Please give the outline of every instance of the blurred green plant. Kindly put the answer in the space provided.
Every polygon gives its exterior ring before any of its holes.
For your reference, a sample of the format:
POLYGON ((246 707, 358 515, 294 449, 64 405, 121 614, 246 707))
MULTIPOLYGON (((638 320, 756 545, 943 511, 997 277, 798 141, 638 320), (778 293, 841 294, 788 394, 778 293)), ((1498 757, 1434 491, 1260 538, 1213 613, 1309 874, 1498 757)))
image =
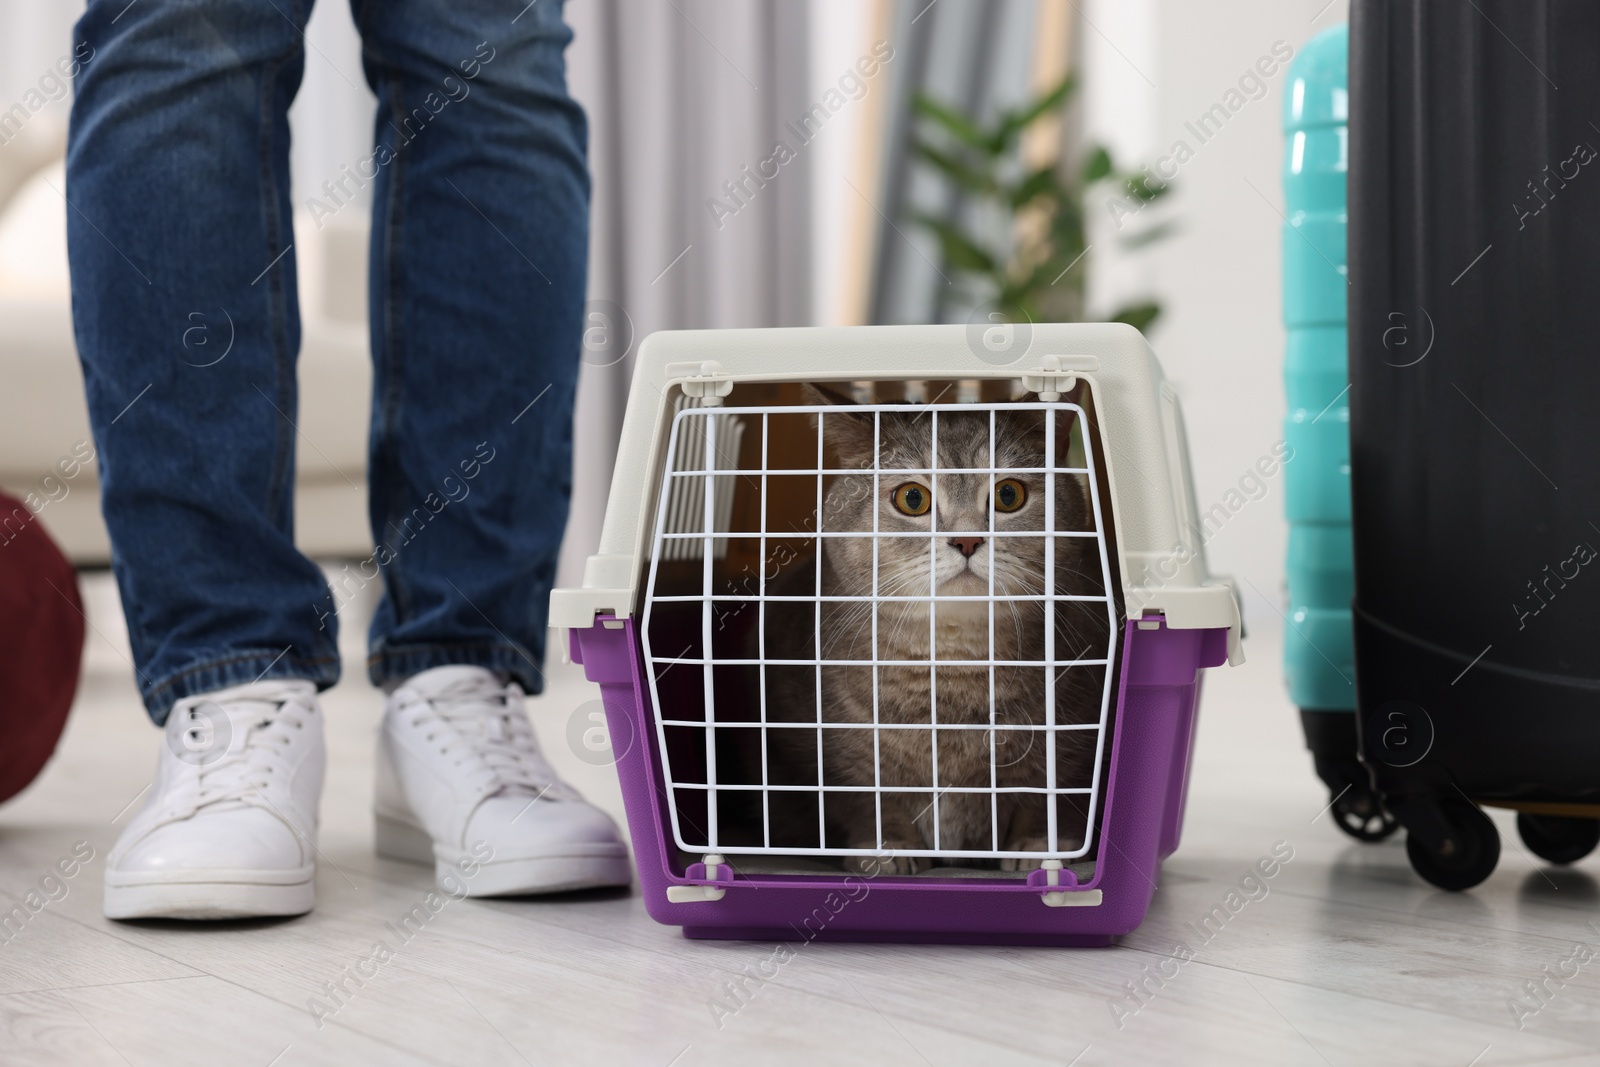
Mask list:
MULTIPOLYGON (((945 264, 967 281, 978 301, 993 301, 1010 314, 1025 315, 1028 321, 1086 321, 1087 251, 1085 217, 1089 196, 1112 184, 1120 201, 1135 213, 1171 192, 1171 183, 1152 184, 1144 172, 1118 170, 1107 148, 1091 145, 1081 166, 1071 168, 1063 158, 1031 169, 1018 165, 1016 149, 1026 129, 1041 121, 1058 121, 1076 86, 1071 75, 1019 109, 1003 111, 987 124, 920 93, 913 106, 919 121, 913 144, 915 155, 959 190, 988 209, 977 214, 991 223, 999 219, 1010 238, 1003 252, 949 220, 922 211, 912 215, 913 221, 937 237, 945 264), (1037 214, 1031 224, 1017 225, 1020 216, 1037 214)), ((1161 313, 1161 305, 1153 299, 1145 299, 1118 309, 1104 320, 1124 322, 1144 331, 1161 313)), ((1125 247, 1142 247, 1170 234, 1171 223, 1162 223, 1118 238, 1125 247)))

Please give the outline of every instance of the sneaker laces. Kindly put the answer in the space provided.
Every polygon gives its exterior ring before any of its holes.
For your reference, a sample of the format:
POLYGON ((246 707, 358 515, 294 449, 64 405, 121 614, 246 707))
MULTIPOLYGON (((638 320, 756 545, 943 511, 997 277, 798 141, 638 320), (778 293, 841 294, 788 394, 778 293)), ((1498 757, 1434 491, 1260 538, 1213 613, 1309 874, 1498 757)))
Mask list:
POLYGON ((281 685, 262 683, 219 701, 208 695, 179 702, 171 713, 179 718, 183 747, 190 754, 178 753, 180 760, 194 768, 169 791, 161 821, 184 820, 202 809, 222 805, 261 807, 287 820, 287 816, 266 794, 276 787, 286 792, 294 769, 287 758, 298 737, 317 712, 314 699, 303 684, 281 685))
POLYGON ((528 795, 535 799, 570 801, 582 799, 576 791, 564 783, 543 756, 523 705, 524 691, 515 683, 501 684, 491 673, 483 672, 455 680, 427 693, 408 688, 401 691, 401 713, 410 715, 412 725, 423 728, 422 741, 439 746, 439 751, 472 778, 481 797, 500 795, 528 795))

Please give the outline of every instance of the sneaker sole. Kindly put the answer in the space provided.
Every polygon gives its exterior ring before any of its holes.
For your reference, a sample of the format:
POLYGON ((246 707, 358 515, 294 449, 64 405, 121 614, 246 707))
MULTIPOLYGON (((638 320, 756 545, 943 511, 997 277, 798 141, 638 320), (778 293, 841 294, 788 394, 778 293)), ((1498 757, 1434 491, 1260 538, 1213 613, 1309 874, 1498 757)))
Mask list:
POLYGON ((616 843, 565 846, 559 853, 482 862, 471 856, 438 848, 425 830, 389 816, 375 815, 376 852, 383 857, 434 867, 436 883, 450 892, 479 897, 552 894, 594 888, 630 886, 632 871, 625 846, 616 843), (464 859, 477 865, 477 872, 469 878, 463 875, 458 865, 464 859), (443 878, 450 875, 454 888, 443 887, 443 878))
POLYGON ((282 917, 300 915, 311 911, 315 904, 314 865, 300 871, 280 872, 285 881, 257 881, 251 877, 259 872, 241 871, 187 872, 182 880, 122 876, 115 885, 110 874, 104 889, 103 914, 110 919, 150 919, 217 920, 262 917, 282 917))

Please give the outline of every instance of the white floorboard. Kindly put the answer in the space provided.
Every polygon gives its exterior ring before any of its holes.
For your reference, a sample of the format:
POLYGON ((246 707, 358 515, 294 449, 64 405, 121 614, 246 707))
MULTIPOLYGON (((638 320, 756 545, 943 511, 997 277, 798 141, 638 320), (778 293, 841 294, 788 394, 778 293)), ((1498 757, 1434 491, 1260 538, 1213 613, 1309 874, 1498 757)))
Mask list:
MULTIPOLYGON (((1399 840, 1372 847, 1348 842, 1320 812, 1327 799, 1302 750, 1298 721, 1280 689, 1277 634, 1254 632, 1245 667, 1213 671, 1207 684, 1184 847, 1167 864, 1147 923, 1111 950, 808 945, 730 1017, 712 1015, 725 983, 767 958, 771 945, 687 941, 649 920, 636 896, 620 892, 542 901, 454 901, 370 979, 346 978, 396 919, 429 892, 430 871, 376 858, 370 844, 371 749, 381 703, 360 669, 360 619, 346 624, 347 680, 325 697, 331 745, 315 912, 297 920, 200 926, 174 923, 114 924, 100 917, 102 860, 151 772, 159 739, 138 708, 110 582, 93 574, 84 579, 93 624, 84 687, 57 757, 29 790, 0 809, 0 901, 16 902, 79 840, 97 853, 66 891, 0 947, 0 1064, 215 1064, 263 1067, 345 1063, 670 1065, 798 1063, 1316 1065, 1600 1063, 1600 954, 1519 1029, 1507 1002, 1583 942, 1600 947, 1600 870, 1592 859, 1566 871, 1544 868, 1519 848, 1509 820, 1498 814, 1505 844, 1499 870, 1482 888, 1459 896, 1431 890, 1411 873, 1399 840), (1296 850, 1263 898, 1249 904, 1131 1015, 1125 983, 1143 981, 1255 862, 1281 840, 1296 850), (307 1007, 312 997, 338 1009, 322 1019, 307 1007)), ((585 765, 567 745, 572 710, 596 695, 574 668, 551 665, 549 691, 535 703, 535 723, 554 764, 620 818, 620 797, 610 768, 585 765)))

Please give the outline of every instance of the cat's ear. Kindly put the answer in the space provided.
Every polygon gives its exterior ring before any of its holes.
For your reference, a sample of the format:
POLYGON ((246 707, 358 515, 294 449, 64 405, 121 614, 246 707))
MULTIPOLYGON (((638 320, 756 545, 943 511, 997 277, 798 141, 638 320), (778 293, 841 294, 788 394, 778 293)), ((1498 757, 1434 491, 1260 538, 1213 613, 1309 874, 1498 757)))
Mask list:
POLYGON ((825 404, 839 406, 856 406, 856 401, 847 394, 838 390, 834 383, 822 383, 808 382, 802 384, 802 392, 808 404, 825 404))
MULTIPOLYGON (((843 467, 872 467, 875 459, 874 420, 872 415, 859 411, 856 401, 828 384, 806 383, 801 388, 807 404, 826 405, 838 408, 839 412, 828 412, 824 424, 825 447, 834 452, 843 467)), ((814 417, 814 425, 819 421, 814 417)))
MULTIPOLYGON (((1016 432, 1037 438, 1036 446, 1042 455, 1045 433, 1046 412, 1037 410, 1013 411, 1010 416, 1016 432)), ((1064 461, 1070 448, 1072 434, 1078 415, 1076 409, 1058 408, 1054 410, 1057 462, 1064 461)), ((1017 404, 1035 404, 1040 402, 1039 394, 1029 391, 1017 399, 1017 404)))

